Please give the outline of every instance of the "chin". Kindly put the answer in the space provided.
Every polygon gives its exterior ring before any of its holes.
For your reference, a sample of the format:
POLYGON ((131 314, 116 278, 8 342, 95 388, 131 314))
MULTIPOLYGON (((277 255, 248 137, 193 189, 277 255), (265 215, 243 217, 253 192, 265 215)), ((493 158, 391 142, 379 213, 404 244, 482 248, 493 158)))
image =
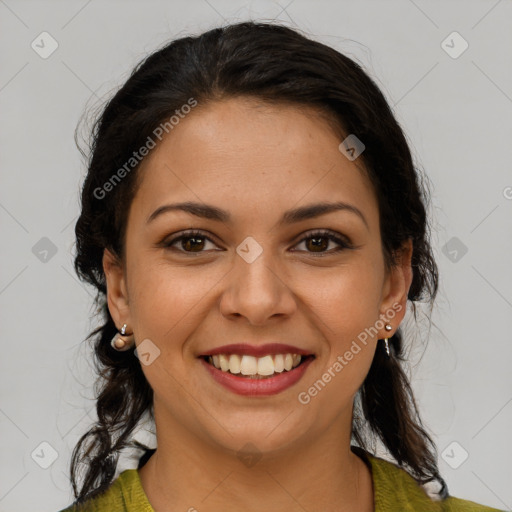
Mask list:
POLYGON ((234 451, 239 456, 239 452, 254 451, 261 455, 268 455, 277 454, 285 450, 301 440, 309 428, 303 420, 298 422, 296 417, 294 425, 285 419, 296 415, 281 411, 274 414, 248 413, 243 414, 239 413, 228 423, 221 423, 227 429, 218 428, 211 436, 211 441, 220 448, 229 451, 234 451))

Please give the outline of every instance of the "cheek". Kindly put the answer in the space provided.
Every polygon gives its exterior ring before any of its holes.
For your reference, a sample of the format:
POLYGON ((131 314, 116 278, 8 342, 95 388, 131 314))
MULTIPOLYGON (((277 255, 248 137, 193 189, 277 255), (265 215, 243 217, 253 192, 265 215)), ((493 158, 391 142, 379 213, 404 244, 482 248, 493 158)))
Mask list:
POLYGON ((339 409, 321 406, 326 403, 349 404, 362 384, 370 368, 375 352, 377 338, 371 328, 378 319, 378 291, 375 286, 375 280, 371 273, 356 273, 351 270, 331 281, 329 287, 323 294, 317 296, 316 310, 318 317, 315 323, 325 341, 322 345, 322 351, 319 356, 320 367, 313 381, 305 384, 308 388, 303 390, 311 398, 322 395, 317 404, 319 416, 334 416, 339 409))
POLYGON ((201 274, 202 278, 198 279, 199 273, 181 268, 172 267, 161 262, 153 262, 148 259, 143 264, 131 267, 130 296, 130 308, 138 343, 148 339, 158 348, 158 355, 151 364, 141 367, 156 396, 167 402, 170 397, 180 397, 169 402, 167 407, 174 407, 180 402, 187 403, 185 388, 194 395, 195 382, 188 380, 189 365, 194 363, 184 356, 184 345, 201 321, 201 317, 206 303, 205 296, 214 284, 208 285, 205 274, 201 274))
MULTIPOLYGON (((331 390, 336 389, 341 393, 351 395, 356 392, 367 374, 372 362, 378 337, 375 324, 379 318, 379 307, 381 295, 381 275, 379 265, 361 261, 355 264, 340 268, 326 280, 323 287, 318 287, 315 295, 311 294, 311 306, 319 316, 315 322, 326 342, 324 346, 326 353, 323 358, 323 372, 331 390)), ((321 284, 317 279, 317 285, 321 284)))
POLYGON ((343 347, 345 337, 357 335, 363 328, 371 326, 378 318, 379 306, 382 289, 380 285, 381 281, 380 273, 375 266, 361 262, 340 267, 334 272, 321 278, 317 276, 312 285, 308 285, 310 306, 321 315, 330 338, 342 336, 338 341, 343 347))
POLYGON ((209 271, 200 266, 180 266, 156 258, 148 257, 141 257, 134 257, 129 270, 130 309, 139 340, 149 338, 161 348, 162 353, 171 352, 176 356, 176 352, 181 350, 184 343, 202 321, 208 310, 214 307, 209 298, 214 296, 216 287, 223 274, 213 270, 209 271))

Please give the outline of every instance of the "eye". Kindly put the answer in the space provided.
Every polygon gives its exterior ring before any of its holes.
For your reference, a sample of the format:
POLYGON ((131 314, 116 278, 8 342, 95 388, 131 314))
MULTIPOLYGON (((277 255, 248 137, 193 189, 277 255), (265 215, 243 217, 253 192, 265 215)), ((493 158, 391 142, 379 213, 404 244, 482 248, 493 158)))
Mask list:
POLYGON ((345 249, 349 249, 353 248, 352 244, 344 237, 340 237, 329 231, 325 230, 319 230, 311 233, 300 241, 298 245, 304 243, 307 251, 312 253, 316 253, 323 256, 339 252, 345 249), (333 242, 339 246, 326 252, 326 250, 330 242, 333 242))
POLYGON ((178 250, 179 252, 190 253, 202 253, 207 240, 213 244, 211 239, 203 234, 202 231, 192 230, 183 233, 179 236, 163 242, 161 245, 166 248, 170 248, 178 250), (172 247, 179 242, 181 242, 178 248, 172 247))

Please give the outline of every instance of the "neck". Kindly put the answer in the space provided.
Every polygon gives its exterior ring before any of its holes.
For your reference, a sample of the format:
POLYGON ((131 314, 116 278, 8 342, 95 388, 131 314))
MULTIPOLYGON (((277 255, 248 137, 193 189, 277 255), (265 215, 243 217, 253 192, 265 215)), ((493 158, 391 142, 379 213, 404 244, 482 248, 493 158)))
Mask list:
POLYGON ((206 442, 187 430, 181 431, 177 423, 158 430, 157 450, 139 471, 144 490, 155 512, 164 512, 170 510, 227 511, 259 511, 316 512, 373 512, 374 508, 371 471, 361 459, 350 450, 350 429, 344 429, 346 436, 340 435, 340 426, 337 422, 332 428, 314 441, 297 443, 281 451, 243 456, 239 453, 227 451, 206 442))

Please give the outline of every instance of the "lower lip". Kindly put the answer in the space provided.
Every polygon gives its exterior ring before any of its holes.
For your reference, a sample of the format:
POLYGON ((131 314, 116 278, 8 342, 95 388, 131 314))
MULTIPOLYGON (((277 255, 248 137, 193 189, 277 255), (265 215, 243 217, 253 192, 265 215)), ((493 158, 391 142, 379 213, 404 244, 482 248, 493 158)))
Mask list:
POLYGON ((216 381, 229 390, 235 393, 246 396, 265 396, 277 394, 289 388, 299 381, 314 358, 310 357, 294 369, 289 371, 284 371, 276 376, 263 379, 252 379, 238 376, 218 369, 201 358, 201 362, 216 381))

